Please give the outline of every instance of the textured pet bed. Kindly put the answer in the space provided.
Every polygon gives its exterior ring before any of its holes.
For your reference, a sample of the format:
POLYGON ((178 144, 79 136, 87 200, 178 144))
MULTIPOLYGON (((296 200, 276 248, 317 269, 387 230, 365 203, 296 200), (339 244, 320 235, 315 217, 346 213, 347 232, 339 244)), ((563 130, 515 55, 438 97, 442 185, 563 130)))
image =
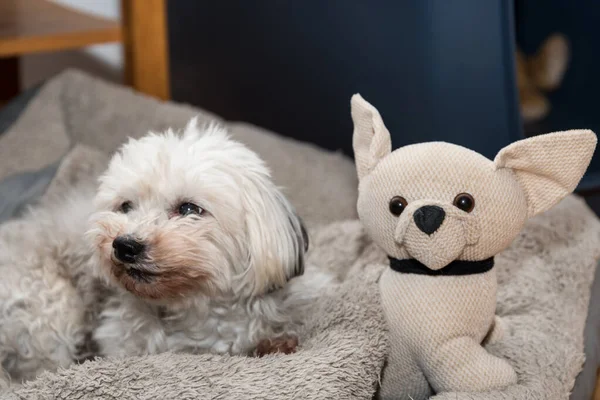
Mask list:
MULTIPOLYGON (((200 398, 273 399, 370 398, 374 392, 385 351, 385 328, 381 318, 375 281, 381 268, 369 267, 375 261, 384 262, 383 256, 368 240, 357 221, 344 221, 355 218, 356 180, 352 163, 340 155, 324 152, 312 146, 284 139, 246 124, 229 124, 234 136, 260 153, 273 169, 276 181, 287 188, 287 193, 309 225, 312 240, 309 260, 338 274, 343 284, 316 302, 300 338, 302 346, 298 353, 288 356, 278 355, 260 359, 224 356, 167 354, 121 360, 97 360, 53 373, 45 373, 36 380, 15 388, 6 397, 21 398, 200 398)), ((518 384, 503 391, 480 394, 449 393, 438 395, 435 399, 567 399, 584 361, 583 334, 595 265, 600 253, 600 223, 581 199, 571 196, 547 213, 531 220, 510 248, 497 257, 499 283, 498 312, 511 327, 504 341, 489 347, 490 352, 508 358, 519 374, 518 384)), ((75 72, 68 72, 56 78, 44 86, 15 124, 0 139, 0 180, 17 173, 42 171, 45 167, 61 164, 48 190, 76 186, 81 179, 92 179, 105 163, 106 156, 93 149, 109 154, 127 136, 140 136, 150 129, 159 130, 169 126, 182 127, 189 117, 199 114, 202 121, 217 117, 186 106, 159 103, 75 72)))

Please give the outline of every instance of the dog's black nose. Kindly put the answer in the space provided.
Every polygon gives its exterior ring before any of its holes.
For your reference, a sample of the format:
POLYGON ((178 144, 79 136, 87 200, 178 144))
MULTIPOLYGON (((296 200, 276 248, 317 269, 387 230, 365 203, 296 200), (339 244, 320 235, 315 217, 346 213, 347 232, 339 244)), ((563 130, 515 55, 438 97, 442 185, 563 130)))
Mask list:
POLYGON ((144 245, 136 240, 129 236, 118 236, 113 242, 114 253, 117 259, 125 263, 134 263, 137 259, 140 254, 144 251, 144 245))
POLYGON ((417 226, 420 230, 428 235, 430 235, 436 231, 440 227, 444 220, 445 216, 445 211, 441 207, 435 206, 424 206, 414 211, 413 218, 417 226))

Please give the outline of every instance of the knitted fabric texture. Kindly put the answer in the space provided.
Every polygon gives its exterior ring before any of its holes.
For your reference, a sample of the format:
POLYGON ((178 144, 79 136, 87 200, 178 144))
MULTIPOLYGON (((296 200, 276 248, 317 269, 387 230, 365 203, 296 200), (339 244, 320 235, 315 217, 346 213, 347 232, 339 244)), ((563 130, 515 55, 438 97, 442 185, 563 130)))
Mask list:
MULTIPOLYGON (((358 95, 352 97, 352 115, 355 126, 353 141, 359 182, 358 214, 367 232, 389 257, 400 259, 415 259, 432 270, 440 270, 455 260, 480 261, 490 258, 506 248, 521 231, 527 219, 550 208, 574 190, 590 162, 596 143, 596 134, 587 130, 570 131, 544 135, 514 143, 500 151, 494 162, 461 146, 440 142, 425 143, 406 146, 391 152, 389 134, 377 110, 358 95), (390 205, 391 200, 399 198, 402 206, 390 205)), ((436 276, 397 272, 387 267, 380 280, 382 303, 389 330, 390 349, 380 395, 385 399, 424 399, 435 393, 454 391, 473 392, 505 387, 517 382, 514 368, 506 361, 490 354, 481 346, 484 341, 499 341, 503 335, 503 322, 495 316, 497 287, 496 270, 459 276, 436 276)))

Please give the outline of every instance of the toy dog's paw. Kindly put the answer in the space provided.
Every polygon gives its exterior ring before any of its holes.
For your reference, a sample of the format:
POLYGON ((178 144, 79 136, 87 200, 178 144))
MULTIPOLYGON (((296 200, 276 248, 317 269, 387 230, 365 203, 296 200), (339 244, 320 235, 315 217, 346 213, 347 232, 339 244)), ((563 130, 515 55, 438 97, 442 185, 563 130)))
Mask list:
POLYGON ((290 354, 295 353, 298 345, 298 337, 293 335, 284 335, 277 337, 264 339, 260 341, 255 351, 255 356, 260 357, 270 354, 282 353, 283 354, 290 354))

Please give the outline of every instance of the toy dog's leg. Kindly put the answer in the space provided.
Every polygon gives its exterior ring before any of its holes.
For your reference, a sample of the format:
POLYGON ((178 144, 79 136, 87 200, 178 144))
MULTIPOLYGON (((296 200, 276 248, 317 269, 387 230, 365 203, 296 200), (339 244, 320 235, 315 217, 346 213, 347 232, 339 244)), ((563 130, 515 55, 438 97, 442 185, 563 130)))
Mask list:
POLYGON ((423 373, 404 344, 400 343, 392 343, 388 360, 383 372, 382 382, 379 399, 383 400, 417 400, 428 399, 432 394, 432 390, 423 373))
POLYGON ((434 349, 427 359, 423 360, 425 372, 431 385, 436 392, 456 391, 461 392, 482 391, 509 386, 517 382, 517 377, 514 370, 507 361, 490 354, 478 343, 470 337, 461 337, 449 341, 434 349))
POLYGON ((486 337, 484 338, 483 343, 484 345, 491 344, 495 343, 503 339, 506 328, 506 324, 500 317, 496 315, 488 333, 486 337))
MULTIPOLYGON (((387 267, 382 273, 379 283, 381 294, 382 305, 388 329, 389 349, 388 355, 383 373, 380 392, 380 399, 385 400, 415 400, 428 399, 432 394, 432 389, 414 355, 414 350, 411 346, 407 329, 408 325, 407 318, 405 313, 407 301, 398 296, 399 293, 405 293, 408 289, 402 285, 407 284, 411 287, 412 283, 406 283, 402 275, 395 272, 387 267)), ((414 329, 418 329, 414 323, 414 329)))

